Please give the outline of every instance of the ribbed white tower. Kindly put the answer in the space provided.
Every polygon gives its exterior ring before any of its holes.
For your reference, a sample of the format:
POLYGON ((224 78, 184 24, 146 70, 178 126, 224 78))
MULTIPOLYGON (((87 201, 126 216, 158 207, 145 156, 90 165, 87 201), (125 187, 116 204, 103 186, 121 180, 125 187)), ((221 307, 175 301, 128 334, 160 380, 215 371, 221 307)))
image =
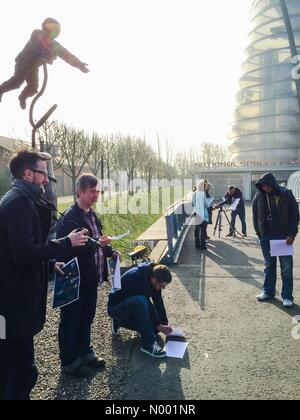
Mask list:
POLYGON ((252 29, 249 35, 249 45, 246 51, 247 58, 243 65, 243 75, 240 80, 240 89, 237 95, 237 104, 235 112, 235 119, 229 137, 233 161, 278 161, 299 159, 300 155, 300 80, 296 81, 292 76, 292 72, 296 65, 292 62, 293 57, 300 54, 300 0, 256 0, 253 4, 251 14, 251 21, 252 29))

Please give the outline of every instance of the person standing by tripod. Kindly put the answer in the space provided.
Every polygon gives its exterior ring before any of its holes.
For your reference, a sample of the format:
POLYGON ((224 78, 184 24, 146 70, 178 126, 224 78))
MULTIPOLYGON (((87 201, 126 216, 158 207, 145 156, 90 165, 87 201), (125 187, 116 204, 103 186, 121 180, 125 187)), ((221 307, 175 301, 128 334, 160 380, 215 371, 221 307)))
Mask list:
POLYGON ((207 184, 206 180, 201 180, 198 186, 197 191, 194 192, 192 200, 192 204, 194 209, 195 219, 195 243, 196 249, 206 250, 207 228, 209 220, 209 216, 208 211, 209 204, 206 196, 207 184))
POLYGON ((235 235, 235 227, 237 215, 240 218, 242 226, 242 233, 244 237, 248 237, 247 236, 246 213, 244 200, 242 191, 240 189, 233 186, 229 186, 227 194, 225 196, 226 204, 229 204, 230 206, 234 204, 235 200, 239 199, 240 200, 237 206, 236 210, 232 211, 231 218, 230 229, 229 233, 226 237, 231 237, 235 235))

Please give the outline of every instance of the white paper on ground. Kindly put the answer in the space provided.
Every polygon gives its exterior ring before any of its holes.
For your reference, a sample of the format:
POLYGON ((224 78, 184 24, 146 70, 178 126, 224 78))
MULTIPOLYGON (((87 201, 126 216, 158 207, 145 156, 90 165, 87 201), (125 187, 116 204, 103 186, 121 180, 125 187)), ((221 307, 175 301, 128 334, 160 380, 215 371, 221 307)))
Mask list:
POLYGON ((271 255, 272 257, 283 256, 293 256, 294 254, 294 249, 293 245, 287 245, 286 240, 272 240, 270 241, 271 255))
POLYGON ((238 198, 234 200, 230 208, 229 209, 229 210, 234 211, 236 210, 238 205, 239 205, 240 201, 240 198, 238 198))
POLYGON ((166 345, 165 350, 167 354, 167 357, 183 359, 188 346, 188 343, 181 342, 175 341, 168 341, 168 343, 166 345))

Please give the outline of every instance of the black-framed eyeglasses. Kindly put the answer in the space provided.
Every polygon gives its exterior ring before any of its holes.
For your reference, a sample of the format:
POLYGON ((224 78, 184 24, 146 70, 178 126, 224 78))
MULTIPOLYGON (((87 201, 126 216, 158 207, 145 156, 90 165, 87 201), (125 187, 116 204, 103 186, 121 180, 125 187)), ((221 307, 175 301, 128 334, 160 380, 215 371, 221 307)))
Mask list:
POLYGON ((48 171, 44 171, 38 170, 31 168, 29 169, 31 170, 35 173, 39 173, 44 175, 45 176, 49 177, 49 175, 48 171))

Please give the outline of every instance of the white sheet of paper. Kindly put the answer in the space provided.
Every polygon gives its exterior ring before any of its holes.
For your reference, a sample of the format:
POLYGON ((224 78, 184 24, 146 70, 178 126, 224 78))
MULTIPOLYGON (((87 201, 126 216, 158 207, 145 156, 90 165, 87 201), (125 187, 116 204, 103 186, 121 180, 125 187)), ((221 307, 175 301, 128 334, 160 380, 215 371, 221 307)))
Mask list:
POLYGON ((117 260, 116 267, 114 276, 113 281, 113 286, 115 291, 120 290, 121 290, 121 274, 120 263, 120 259, 118 255, 117 260))
POLYGON ((271 255, 272 257, 283 256, 293 256, 294 254, 294 249, 293 245, 288 245, 286 244, 286 240, 271 240, 270 243, 271 251, 271 255))
POLYGON ((231 206, 229 210, 234 211, 236 210, 238 205, 240 201, 240 198, 236 199, 235 199, 231 206))
POLYGON ((129 231, 123 234, 118 235, 116 236, 112 236, 111 239, 113 241, 118 241, 124 239, 124 238, 129 236, 131 232, 130 233, 130 229, 129 231))
POLYGON ((166 345, 165 350, 167 354, 167 357, 183 359, 188 346, 188 343, 179 342, 175 341, 169 341, 166 345))

